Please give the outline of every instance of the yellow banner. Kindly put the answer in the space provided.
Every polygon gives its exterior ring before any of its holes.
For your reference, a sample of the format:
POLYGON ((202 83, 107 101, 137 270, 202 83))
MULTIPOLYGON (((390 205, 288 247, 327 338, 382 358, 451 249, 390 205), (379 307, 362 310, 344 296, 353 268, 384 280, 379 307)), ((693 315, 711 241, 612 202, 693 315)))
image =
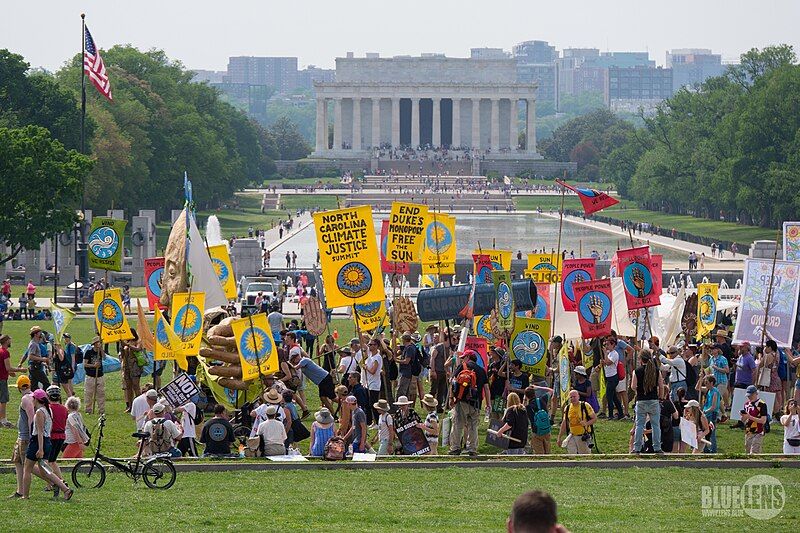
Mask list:
POLYGON ((155 335, 154 360, 177 360, 179 367, 185 371, 188 370, 188 363, 185 355, 181 349, 182 344, 179 338, 171 326, 161 312, 160 308, 156 305, 155 310, 154 327, 155 335))
POLYGON ((561 273, 562 267, 561 254, 558 253, 554 254, 528 254, 528 267, 524 273, 525 277, 531 278, 536 283, 555 283, 561 281, 561 273))
POLYGON ((491 325, 490 315, 480 315, 474 317, 472 327, 472 333, 476 336, 484 338, 490 343, 494 343, 495 339, 494 333, 492 332, 491 325))
POLYGON ((320 257, 327 306, 331 308, 349 306, 355 303, 366 303, 378 301, 385 297, 378 248, 370 206, 355 207, 315 213, 313 217, 320 257))
POLYGON ((563 342, 562 347, 558 354, 559 381, 560 393, 560 401, 562 406, 567 404, 571 387, 571 379, 569 355, 567 342, 563 342))
POLYGON ((277 349, 273 341, 270 328, 266 314, 260 313, 236 320, 231 323, 234 334, 242 368, 243 380, 248 381, 259 377, 259 374, 267 374, 276 372, 279 367, 277 349))
POLYGON ((455 226, 456 222, 455 217, 450 216, 445 213, 429 212, 426 219, 423 248, 422 257, 422 263, 433 264, 454 264, 456 259, 456 241, 455 226))
POLYGON ((58 343, 62 343, 62 339, 63 333, 65 333, 70 323, 75 316, 75 312, 69 309, 59 306, 51 300, 51 307, 50 309, 55 331, 55 341, 58 343))
POLYGON ((423 275, 451 275, 455 274, 455 263, 444 263, 440 264, 432 263, 421 263, 421 270, 423 275))
POLYGON ((710 283, 698 283, 697 318, 697 339, 699 340, 713 331, 716 324, 718 293, 718 285, 710 283))
MULTIPOLYGON (((487 249, 481 250, 475 249, 472 253, 475 255, 487 255, 492 263, 493 270, 511 270, 512 252, 511 250, 505 250, 487 249)), ((486 280, 485 283, 491 282, 490 280, 486 280)))
POLYGON ((387 239, 386 260, 392 262, 419 262, 421 257, 421 251, 424 237, 425 221, 428 211, 428 207, 424 205, 397 202, 393 201, 389 221, 387 239))
POLYGON ((96 291, 94 294, 94 310, 96 325, 103 343, 132 339, 133 335, 131 331, 123 310, 121 298, 121 291, 119 288, 96 291))
POLYGON ((178 293, 173 295, 171 313, 173 329, 181 343, 180 351, 186 356, 198 356, 203 329, 203 313, 205 298, 205 293, 201 292, 193 293, 178 293))
POLYGON ((362 304, 355 304, 354 308, 353 317, 362 331, 370 331, 382 326, 388 326, 389 319, 384 300, 377 302, 362 304))
POLYGON ((517 317, 514 323, 514 330, 510 342, 511 353, 513 358, 521 361, 523 365, 523 370, 530 373, 534 376, 541 378, 545 377, 547 361, 547 350, 550 333, 550 320, 533 319, 517 317))
POLYGON ((230 300, 237 298, 236 282, 228 250, 226 244, 224 244, 208 247, 208 252, 215 272, 223 289, 226 298, 230 300))

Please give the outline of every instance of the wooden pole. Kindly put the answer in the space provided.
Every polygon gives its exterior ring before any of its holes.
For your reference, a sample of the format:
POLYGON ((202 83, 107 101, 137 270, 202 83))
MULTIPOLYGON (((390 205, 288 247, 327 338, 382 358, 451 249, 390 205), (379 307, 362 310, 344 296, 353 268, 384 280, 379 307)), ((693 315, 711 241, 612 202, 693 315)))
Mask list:
POLYGON ((559 296, 560 276, 558 267, 561 265, 563 258, 561 248, 561 244, 563 224, 564 205, 566 186, 562 185, 561 205, 559 213, 559 229, 557 243, 556 271, 557 273, 556 278, 555 293, 553 299, 553 306, 552 319, 551 334, 555 334, 556 330, 557 316, 557 303, 559 296))
POLYGON ((767 328, 770 308, 772 299, 774 276, 776 267, 779 243, 780 241, 782 230, 779 228, 776 240, 776 245, 773 257, 772 265, 765 309, 764 314, 764 323, 762 328, 761 341, 760 343, 763 350, 767 333, 767 328))

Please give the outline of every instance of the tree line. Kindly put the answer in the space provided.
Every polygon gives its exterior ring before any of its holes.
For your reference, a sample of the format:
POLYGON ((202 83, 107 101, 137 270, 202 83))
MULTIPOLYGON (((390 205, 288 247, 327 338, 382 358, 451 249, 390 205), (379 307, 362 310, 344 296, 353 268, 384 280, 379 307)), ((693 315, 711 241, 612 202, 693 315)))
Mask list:
POLYGON ((784 220, 797 220, 800 215, 800 68, 792 46, 780 45, 749 51, 742 55, 739 64, 728 68, 724 75, 709 79, 697 87, 680 90, 659 105, 652 116, 640 115, 641 127, 635 127, 604 111, 580 117, 559 128, 542 148, 548 158, 577 161, 581 178, 594 176, 599 180, 613 183, 622 197, 633 200, 648 209, 765 227, 779 227, 784 220))

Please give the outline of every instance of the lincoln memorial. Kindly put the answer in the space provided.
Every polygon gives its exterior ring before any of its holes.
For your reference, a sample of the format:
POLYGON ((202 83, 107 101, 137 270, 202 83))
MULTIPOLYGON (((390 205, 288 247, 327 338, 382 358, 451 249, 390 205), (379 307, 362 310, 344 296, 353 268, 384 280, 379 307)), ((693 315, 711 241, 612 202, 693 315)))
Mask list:
POLYGON ((359 58, 349 57, 336 59, 336 82, 316 83, 316 142, 313 158, 369 158, 376 148, 424 147, 479 150, 486 158, 541 159, 536 149, 536 84, 517 83, 515 59, 489 59, 449 58, 436 55, 427 57, 359 58), (330 142, 327 126, 333 120, 333 138, 330 142), (528 141, 520 142, 520 131, 528 141))

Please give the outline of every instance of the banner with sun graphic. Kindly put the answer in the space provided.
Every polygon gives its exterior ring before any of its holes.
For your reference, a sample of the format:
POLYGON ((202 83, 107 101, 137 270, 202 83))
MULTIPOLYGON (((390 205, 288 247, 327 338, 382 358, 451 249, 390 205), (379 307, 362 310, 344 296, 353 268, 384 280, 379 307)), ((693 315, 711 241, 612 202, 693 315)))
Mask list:
POLYGON ((425 224, 422 259, 422 264, 435 265, 455 264, 456 258, 456 239, 455 228, 456 222, 455 217, 450 216, 445 213, 438 212, 428 212, 425 224))
POLYGON ((189 369, 185 354, 181 351, 182 343, 170 324, 169 324, 158 306, 155 308, 154 323, 155 338, 154 357, 155 360, 176 360, 181 368, 185 371, 189 369))
POLYGON ((786 260, 796 261, 800 260, 800 222, 783 222, 783 259, 786 260))
POLYGON ((384 327, 389 324, 389 319, 385 304, 385 299, 378 302, 355 304, 353 311, 353 317, 361 331, 370 331, 382 326, 384 327))
POLYGON ((242 368, 243 381, 259 378, 259 374, 267 374, 276 372, 279 367, 277 348, 272 338, 271 331, 266 314, 260 313, 231 322, 231 326, 233 330, 242 368))
POLYGON ((203 312, 205 301, 205 293, 201 292, 177 293, 173 295, 171 313, 173 330, 181 342, 181 351, 187 356, 199 356, 200 343, 202 335, 203 321, 203 312))
POLYGON ((320 212, 313 215, 315 229, 319 251, 327 306, 331 308, 350 306, 356 303, 366 303, 378 301, 385 298, 378 247, 370 205, 357 207, 320 212))
POLYGON ((118 272, 122 270, 124 232, 126 225, 126 221, 104 217, 95 217, 92 221, 90 232, 87 241, 89 268, 93 268, 114 271, 118 272))
POLYGON ((480 264, 476 261, 474 263, 474 272, 477 284, 486 283, 492 283, 491 270, 511 270, 512 251, 508 250, 502 250, 488 249, 486 250, 474 250, 472 255, 485 255, 489 257, 490 265, 480 264))
POLYGON ((218 278, 227 299, 231 300, 237 297, 236 283, 228 250, 225 244, 216 245, 208 247, 208 251, 214 271, 218 278))
POLYGON ((713 331, 716 325, 717 306, 718 296, 718 284, 708 283, 700 283, 697 287, 697 340, 702 338, 713 331))
POLYGON ((536 283, 556 283, 561 281, 562 257, 558 252, 554 254, 528 254, 528 267, 524 272, 525 277, 531 278, 536 283))
POLYGON ((511 354, 512 360, 518 360, 522 362, 522 370, 537 377, 544 378, 547 364, 547 347, 550 334, 550 320, 523 318, 517 318, 510 341, 511 354))
POLYGON ((94 294, 94 311, 96 326, 103 343, 132 339, 133 336, 122 308, 121 291, 119 288, 96 291, 94 294))
POLYGON ((497 313, 497 320, 498 328, 502 331, 509 331, 513 329, 515 314, 515 310, 513 294, 511 272, 504 270, 492 270, 491 275, 495 290, 495 298, 497 313))
POLYGON ((492 344, 495 340, 495 337, 492 331, 491 326, 490 315, 479 315, 474 317, 472 325, 472 332, 475 336, 483 338, 492 344))

